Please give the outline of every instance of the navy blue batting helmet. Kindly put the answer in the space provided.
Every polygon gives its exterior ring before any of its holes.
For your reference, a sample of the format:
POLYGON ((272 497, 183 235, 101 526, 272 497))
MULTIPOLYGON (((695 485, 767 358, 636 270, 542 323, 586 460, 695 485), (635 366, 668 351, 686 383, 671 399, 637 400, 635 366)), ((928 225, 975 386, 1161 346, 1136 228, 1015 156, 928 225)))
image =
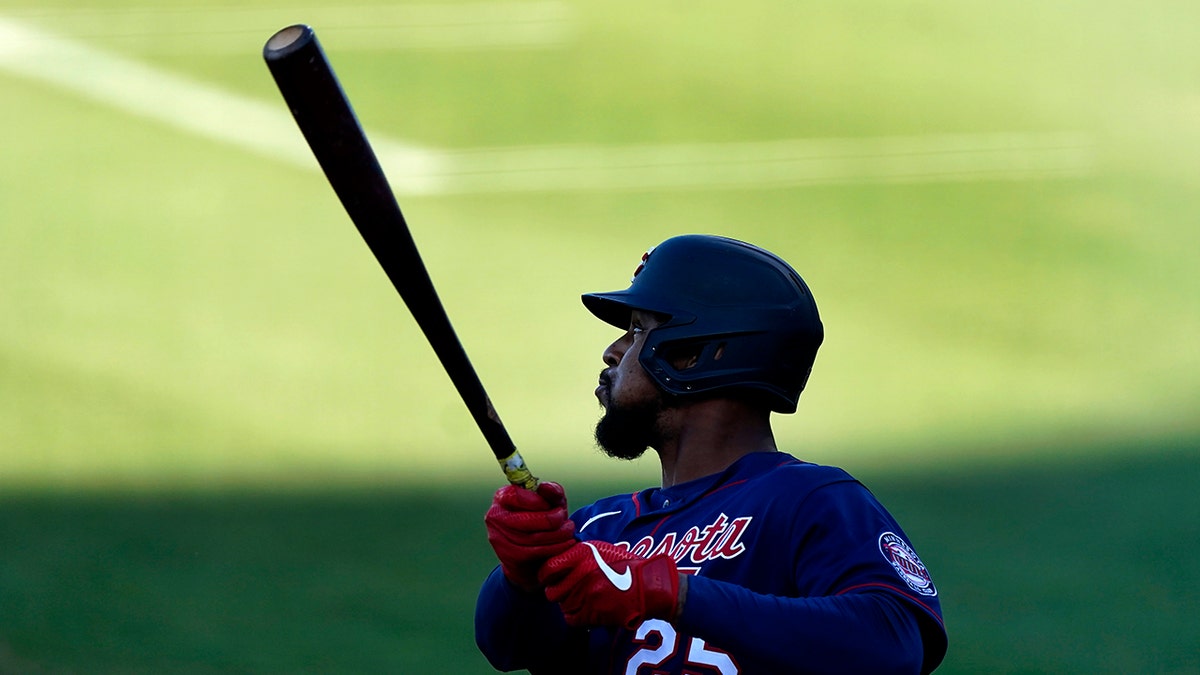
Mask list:
POLYGON ((761 401, 774 412, 794 413, 823 338, 823 329, 812 294, 802 278, 781 258, 759 247, 733 239, 708 235, 683 235, 667 239, 645 255, 627 290, 582 295, 583 304, 600 319, 624 330, 629 328, 632 309, 647 311, 668 317, 648 334, 639 359, 642 366, 664 391, 680 396, 720 392, 761 401), (673 364, 681 354, 698 355, 695 365, 680 368, 673 364))

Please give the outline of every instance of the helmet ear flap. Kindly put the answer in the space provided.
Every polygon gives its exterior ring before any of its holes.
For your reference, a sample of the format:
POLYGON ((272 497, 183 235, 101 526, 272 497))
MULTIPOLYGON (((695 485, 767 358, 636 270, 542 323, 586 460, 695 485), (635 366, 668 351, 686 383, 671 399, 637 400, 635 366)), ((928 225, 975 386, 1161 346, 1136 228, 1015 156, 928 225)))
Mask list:
POLYGON ((706 338, 687 341, 666 343, 658 348, 657 357, 668 364, 675 370, 681 372, 719 360, 724 355, 725 342, 706 338))
POLYGON ((791 350, 781 355, 777 349, 785 339, 778 331, 765 328, 701 335, 688 335, 689 326, 660 326, 651 331, 639 359, 643 367, 665 393, 678 396, 721 392, 781 413, 794 413, 799 393, 807 382, 816 348, 791 350), (763 365, 764 354, 772 357, 769 367, 763 365))

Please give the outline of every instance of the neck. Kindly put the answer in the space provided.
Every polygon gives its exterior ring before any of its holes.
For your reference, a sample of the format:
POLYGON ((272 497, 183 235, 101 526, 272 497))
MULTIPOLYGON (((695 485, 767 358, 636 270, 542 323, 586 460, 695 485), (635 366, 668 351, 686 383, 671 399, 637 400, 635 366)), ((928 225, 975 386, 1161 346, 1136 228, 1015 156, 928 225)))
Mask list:
POLYGON ((666 414, 665 426, 673 430, 657 449, 662 467, 662 487, 668 487, 721 472, 749 453, 777 450, 769 418, 769 412, 730 399, 711 399, 673 409, 666 414))

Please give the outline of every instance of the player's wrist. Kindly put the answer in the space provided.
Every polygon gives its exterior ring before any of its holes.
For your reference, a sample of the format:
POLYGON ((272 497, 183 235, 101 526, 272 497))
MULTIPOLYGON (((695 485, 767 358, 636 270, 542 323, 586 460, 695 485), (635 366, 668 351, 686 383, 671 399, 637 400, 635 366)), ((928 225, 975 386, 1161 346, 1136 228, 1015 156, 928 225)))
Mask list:
POLYGON ((676 603, 673 614, 671 618, 673 620, 681 616, 683 613, 686 602, 689 582, 688 575, 679 571, 679 588, 676 603))

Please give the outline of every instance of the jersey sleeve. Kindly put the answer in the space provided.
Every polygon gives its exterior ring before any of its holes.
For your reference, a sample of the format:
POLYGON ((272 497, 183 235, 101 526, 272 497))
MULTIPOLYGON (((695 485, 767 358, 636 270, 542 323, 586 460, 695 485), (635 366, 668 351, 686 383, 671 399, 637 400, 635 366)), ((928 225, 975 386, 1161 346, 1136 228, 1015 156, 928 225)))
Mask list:
POLYGON ((485 581, 478 596, 475 614, 475 636, 477 646, 494 668, 501 671, 527 670, 534 675, 578 674, 585 671, 581 664, 586 658, 586 635, 567 626, 560 610, 541 594, 524 592, 508 581, 498 565, 485 581))
POLYGON ((913 674, 930 672, 940 661, 927 662, 920 623, 911 611, 895 598, 885 593, 865 592, 826 597, 794 598, 758 594, 730 583, 695 577, 689 579, 687 600, 682 614, 675 622, 682 631, 707 640, 711 645, 739 655, 743 662, 753 660, 754 672, 769 672, 781 674, 848 673, 860 672, 913 674))
POLYGON ((685 606, 676 621, 679 628, 723 649, 753 659, 755 672, 792 673, 869 672, 929 673, 941 662, 947 645, 935 588, 897 523, 863 486, 850 479, 821 487, 804 498, 787 517, 791 524, 776 521, 781 534, 789 532, 791 560, 780 559, 778 563, 791 565, 796 591, 786 594, 757 593, 741 585, 698 576, 689 578, 685 606))

